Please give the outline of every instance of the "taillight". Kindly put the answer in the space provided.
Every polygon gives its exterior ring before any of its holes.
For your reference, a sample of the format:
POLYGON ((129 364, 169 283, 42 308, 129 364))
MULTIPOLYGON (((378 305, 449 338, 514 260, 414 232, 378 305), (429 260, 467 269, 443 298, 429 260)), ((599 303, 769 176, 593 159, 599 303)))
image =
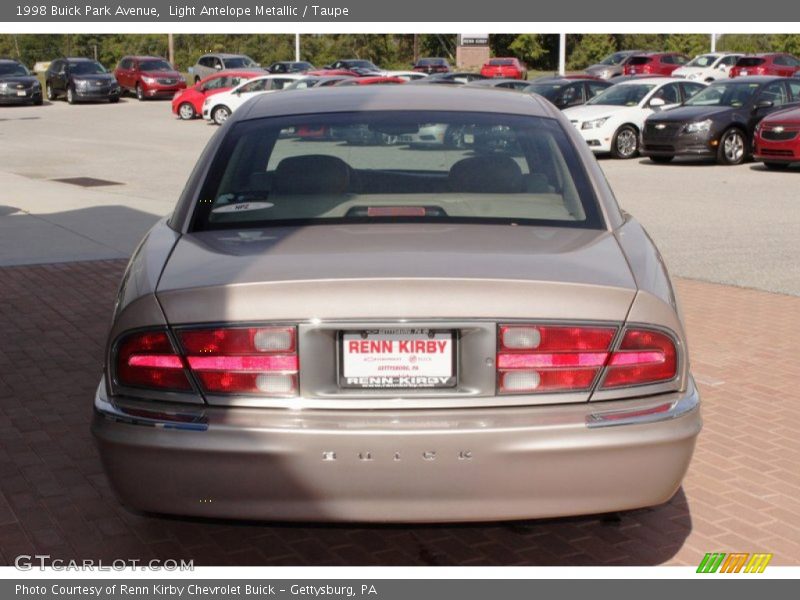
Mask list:
POLYGON ((191 385, 185 371, 183 362, 179 354, 175 353, 167 333, 163 331, 147 331, 129 334, 118 344, 116 358, 116 379, 120 385, 171 391, 191 391, 191 385))
POLYGON ((296 329, 292 327, 250 327, 246 328, 221 328, 179 331, 179 338, 189 366, 206 392, 214 394, 251 394, 284 397, 297 395, 298 390, 297 379, 299 365, 296 349, 296 329))
POLYGON ((589 326, 501 325, 498 332, 497 366, 498 393, 505 394, 589 391, 601 372, 605 371, 601 390, 671 381, 677 375, 677 349, 671 336, 659 330, 633 327, 626 328, 618 348, 612 351, 611 346, 617 330, 612 327, 589 326))
POLYGON ((557 391, 584 391, 589 389, 605 363, 616 329, 612 327, 592 327, 525 325, 501 325, 499 331, 497 360, 498 382, 498 392, 502 394, 525 393, 537 393, 557 391))
POLYGON ((677 350, 671 337, 662 331, 635 328, 626 330, 618 349, 610 357, 606 375, 601 388, 602 389, 662 382, 672 380, 677 375, 677 350))

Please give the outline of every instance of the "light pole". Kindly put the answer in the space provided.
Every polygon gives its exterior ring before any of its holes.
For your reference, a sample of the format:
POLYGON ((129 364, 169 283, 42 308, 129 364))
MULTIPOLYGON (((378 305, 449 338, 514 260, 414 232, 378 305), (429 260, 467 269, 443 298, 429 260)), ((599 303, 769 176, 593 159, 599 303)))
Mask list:
POLYGON ((558 69, 559 75, 565 75, 566 49, 566 34, 562 32, 559 36, 559 62, 558 69))
POLYGON ((300 61, 300 34, 296 32, 295 37, 295 61, 298 62, 300 61))

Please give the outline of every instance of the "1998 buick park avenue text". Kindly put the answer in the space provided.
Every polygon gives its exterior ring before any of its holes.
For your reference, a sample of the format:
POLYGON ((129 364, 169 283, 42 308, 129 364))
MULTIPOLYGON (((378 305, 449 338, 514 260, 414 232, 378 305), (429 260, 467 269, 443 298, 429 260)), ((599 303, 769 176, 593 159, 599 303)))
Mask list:
POLYGON ((669 275, 656 247, 639 223, 620 209, 589 147, 564 115, 544 98, 474 87, 394 85, 337 87, 264 94, 246 101, 211 138, 171 214, 150 229, 131 258, 116 299, 102 378, 95 393, 92 429, 108 479, 123 504, 143 512, 269 520, 401 522, 487 521, 604 513, 656 505, 668 501, 680 487, 701 429, 700 399, 691 374, 685 331, 669 275))

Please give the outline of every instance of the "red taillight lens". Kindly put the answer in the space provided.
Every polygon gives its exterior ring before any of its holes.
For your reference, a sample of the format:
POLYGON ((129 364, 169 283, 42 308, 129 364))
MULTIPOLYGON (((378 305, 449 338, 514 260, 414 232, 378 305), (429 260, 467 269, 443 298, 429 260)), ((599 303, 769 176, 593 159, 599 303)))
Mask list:
POLYGON ((602 385, 602 389, 662 382, 672 380, 677 375, 677 350, 671 337, 664 332, 647 329, 627 329, 619 347, 610 358, 606 376, 602 385))
POLYGON ((677 349, 672 337, 665 332, 644 328, 627 328, 617 350, 610 351, 617 330, 613 327, 526 325, 503 325, 499 326, 497 359, 498 389, 499 394, 589 391, 602 369, 606 371, 602 389, 657 383, 672 380, 677 374, 677 349))
POLYGON ((183 330, 178 334, 186 356, 186 360, 206 392, 217 394, 256 394, 266 396, 288 397, 296 396, 298 391, 297 380, 299 365, 296 349, 296 329, 292 327, 252 327, 248 328, 220 328, 197 330, 183 330))
POLYGON ((498 391, 502 394, 525 393, 538 393, 556 391, 581 391, 588 390, 606 361, 616 329, 611 327, 546 326, 542 325, 501 325, 499 331, 497 362, 498 378, 498 391))
POLYGON ((123 339, 117 348, 116 379, 120 385, 164 390, 183 391, 191 390, 191 385, 185 371, 181 357, 174 352, 167 333, 163 331, 151 331, 130 334, 123 339))

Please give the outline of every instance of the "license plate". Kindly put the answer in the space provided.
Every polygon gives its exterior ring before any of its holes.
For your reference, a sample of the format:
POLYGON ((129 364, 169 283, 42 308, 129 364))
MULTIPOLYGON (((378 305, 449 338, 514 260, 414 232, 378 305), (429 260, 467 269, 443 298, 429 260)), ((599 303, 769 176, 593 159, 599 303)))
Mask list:
POLYGON ((341 357, 340 386, 348 388, 399 389, 435 388, 452 387, 456 385, 455 363, 455 337, 453 331, 437 331, 422 329, 377 329, 376 330, 345 332, 341 334, 341 357))
POLYGON ((741 70, 740 72, 742 76, 744 76, 748 75, 748 71, 746 70, 741 70))
POLYGON ((21 90, 16 92, 16 95, 20 97, 24 97, 27 95, 25 91, 23 90, 21 90))

